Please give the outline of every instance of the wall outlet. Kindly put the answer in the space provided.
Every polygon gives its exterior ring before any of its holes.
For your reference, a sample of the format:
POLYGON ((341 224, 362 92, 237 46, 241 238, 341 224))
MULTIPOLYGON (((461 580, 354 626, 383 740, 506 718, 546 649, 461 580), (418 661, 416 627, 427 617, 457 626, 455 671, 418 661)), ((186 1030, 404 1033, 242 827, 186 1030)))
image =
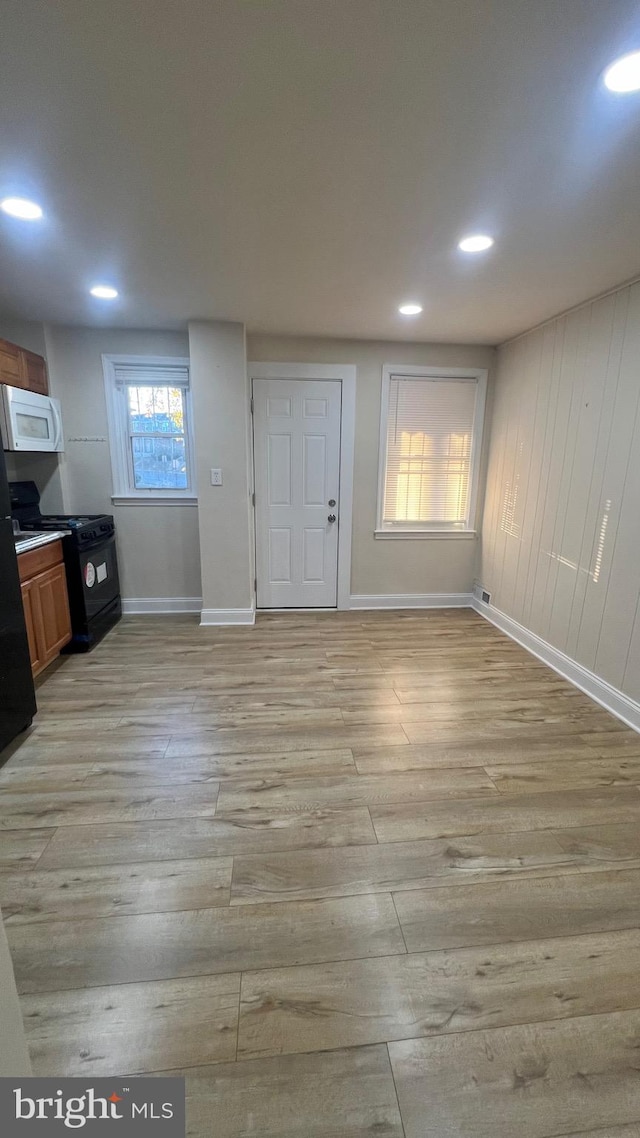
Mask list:
POLYGON ((211 468, 210 472, 211 486, 221 486, 223 482, 222 472, 222 468, 211 468))

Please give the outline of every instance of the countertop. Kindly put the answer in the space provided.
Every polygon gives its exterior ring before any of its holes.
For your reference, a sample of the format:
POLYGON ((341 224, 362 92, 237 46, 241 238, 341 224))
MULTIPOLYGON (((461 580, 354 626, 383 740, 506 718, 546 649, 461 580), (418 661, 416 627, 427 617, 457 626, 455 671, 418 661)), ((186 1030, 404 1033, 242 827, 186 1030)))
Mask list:
POLYGON ((18 555, 53 542, 66 536, 64 532, 60 531, 27 531, 15 535, 15 548, 18 555))

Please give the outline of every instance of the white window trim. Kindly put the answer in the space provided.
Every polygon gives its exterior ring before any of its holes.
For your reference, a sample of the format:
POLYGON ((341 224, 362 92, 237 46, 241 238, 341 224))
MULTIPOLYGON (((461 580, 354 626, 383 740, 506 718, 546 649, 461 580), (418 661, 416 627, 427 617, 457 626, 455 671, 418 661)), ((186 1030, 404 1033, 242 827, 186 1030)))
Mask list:
POLYGON ((190 399, 185 400, 186 435, 189 469, 189 486, 184 489, 172 490, 134 489, 130 483, 126 424, 121 396, 116 384, 116 366, 140 367, 177 366, 190 368, 190 357, 103 354, 102 358, 112 473, 112 504, 117 505, 197 505, 197 493, 195 479, 195 444, 190 399))
POLYGON ((374 539, 379 540, 420 540, 426 538, 444 540, 474 540, 477 536, 476 529, 453 530, 445 529, 393 529, 374 529, 374 539))
POLYGON ((378 471, 378 493, 375 538, 395 540, 418 539, 467 539, 476 537, 476 521, 487 383, 488 369, 439 367, 399 364, 384 364, 382 370, 382 379, 378 471), (416 527, 394 528, 383 527, 384 495, 386 467, 388 410, 389 406, 390 381, 392 376, 405 376, 413 378, 447 379, 474 379, 477 384, 477 390, 474 414, 470 468, 471 487, 470 494, 469 523, 465 529, 434 528, 430 529, 416 527))

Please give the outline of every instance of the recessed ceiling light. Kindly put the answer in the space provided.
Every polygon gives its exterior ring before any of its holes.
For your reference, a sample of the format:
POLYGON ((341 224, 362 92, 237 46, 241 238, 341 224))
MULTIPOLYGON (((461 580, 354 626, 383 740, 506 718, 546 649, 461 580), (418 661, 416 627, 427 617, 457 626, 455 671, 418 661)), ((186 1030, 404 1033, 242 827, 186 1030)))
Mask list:
POLYGON ((24 220, 37 220, 43 217, 43 213, 42 208, 36 203, 26 199, 15 197, 8 197, 0 202, 0 208, 6 213, 14 217, 24 220))
POLYGON ((617 93, 627 93, 640 90, 640 50, 622 57, 609 66, 605 71, 603 76, 606 87, 610 90, 617 93))
POLYGON ((467 236, 459 242, 458 248, 462 251, 470 253, 476 253, 484 251, 490 248, 494 243, 494 239, 487 235, 481 235, 480 234, 467 236))
POLYGON ((407 316, 412 316, 419 315, 423 310, 421 305, 414 303, 408 303, 400 306, 399 309, 400 314, 407 316))
POLYGON ((118 297, 118 291, 113 287, 105 285, 95 285, 90 290, 91 295, 97 298, 110 300, 118 297))

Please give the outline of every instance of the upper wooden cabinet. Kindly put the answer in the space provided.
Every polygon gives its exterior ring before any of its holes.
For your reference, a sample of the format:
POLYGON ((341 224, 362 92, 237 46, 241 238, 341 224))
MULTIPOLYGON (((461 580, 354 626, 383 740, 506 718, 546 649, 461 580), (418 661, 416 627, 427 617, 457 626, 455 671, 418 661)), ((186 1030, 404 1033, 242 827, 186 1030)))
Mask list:
POLYGON ((23 354, 22 349, 6 340, 0 339, 0 382, 19 387, 24 387, 23 376, 24 372, 23 365, 23 354))
POLYGON ((48 379, 46 361, 42 356, 22 348, 4 339, 0 339, 0 382, 9 385, 29 390, 41 394, 49 394, 48 379))
POLYGON ((24 382, 23 386, 27 389, 45 395, 49 393, 47 367, 45 359, 41 356, 26 350, 22 351, 24 370, 24 382))

